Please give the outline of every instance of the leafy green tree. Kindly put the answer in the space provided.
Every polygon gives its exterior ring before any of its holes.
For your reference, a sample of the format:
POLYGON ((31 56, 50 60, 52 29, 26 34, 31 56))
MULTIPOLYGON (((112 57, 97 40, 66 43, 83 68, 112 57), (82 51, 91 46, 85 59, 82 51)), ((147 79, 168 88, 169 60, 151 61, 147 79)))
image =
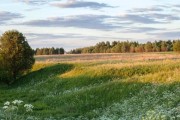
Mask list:
POLYGON ((135 52, 135 45, 133 43, 130 47, 130 52, 133 53, 135 52))
POLYGON ((106 44, 108 50, 111 46, 109 41, 106 41, 106 44))
POLYGON ((152 52, 153 50, 153 46, 151 42, 147 42, 145 45, 145 52, 152 52))
POLYGON ((43 55, 49 55, 49 49, 48 48, 44 48, 43 51, 43 55))
POLYGON ((112 43, 112 47, 115 47, 113 46, 117 45, 118 42, 117 41, 113 41, 112 43))
POLYGON ((121 52, 123 53, 131 51, 130 50, 130 46, 129 41, 124 42, 122 43, 121 52))
POLYGON ((173 51, 173 44, 171 40, 167 40, 169 41, 166 41, 167 47, 167 51, 173 51))
POLYGON ((113 47, 111 50, 112 53, 120 53, 121 52, 122 44, 120 43, 118 43, 114 46, 113 47))
POLYGON ((173 45, 173 50, 176 52, 180 52, 180 40, 178 40, 174 42, 173 45))
POLYGON ((36 49, 36 53, 34 54, 38 55, 42 55, 43 54, 43 50, 38 48, 36 49))
POLYGON ((62 48, 59 49, 60 53, 58 54, 64 54, 65 52, 66 51, 62 48))
POLYGON ((153 48, 153 52, 160 52, 161 48, 159 47, 161 47, 157 41, 156 41, 152 44, 153 48))
POLYGON ((34 54, 34 52, 26 40, 25 36, 21 33, 15 30, 10 30, 12 31, 6 31, 0 38, 0 50, 1 62, 2 66, 1 67, 1 71, 2 69, 5 76, 6 74, 6 78, 0 76, 1 80, 2 80, 8 84, 9 84, 13 83, 16 79, 25 73, 30 69, 31 69, 33 64, 34 64, 35 60, 33 56, 34 54))
POLYGON ((144 47, 145 46, 141 44, 136 47, 135 48, 135 52, 145 52, 144 47))
POLYGON ((161 51, 164 52, 168 50, 167 47, 167 45, 165 41, 162 41, 161 44, 161 51))

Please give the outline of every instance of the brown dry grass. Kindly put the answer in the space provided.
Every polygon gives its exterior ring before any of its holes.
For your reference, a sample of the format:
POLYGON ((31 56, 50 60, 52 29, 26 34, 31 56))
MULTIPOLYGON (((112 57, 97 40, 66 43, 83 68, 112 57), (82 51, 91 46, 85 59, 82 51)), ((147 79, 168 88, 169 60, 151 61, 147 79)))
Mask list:
POLYGON ((81 62, 98 61, 105 61, 109 60, 124 61, 154 61, 158 60, 175 59, 180 59, 180 54, 169 52, 165 52, 167 53, 111 53, 105 54, 101 53, 97 54, 74 54, 56 55, 49 55, 35 56, 36 60, 36 62, 81 62))

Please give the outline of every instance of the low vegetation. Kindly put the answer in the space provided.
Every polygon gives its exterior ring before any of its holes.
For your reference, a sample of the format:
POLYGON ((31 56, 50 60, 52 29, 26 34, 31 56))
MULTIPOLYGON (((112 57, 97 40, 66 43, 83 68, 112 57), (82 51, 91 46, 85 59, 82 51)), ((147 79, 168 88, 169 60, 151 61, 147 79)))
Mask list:
MULTIPOLYGON (((118 120, 180 120, 180 54, 169 52, 153 53, 105 54, 98 54, 51 56, 36 56, 36 65, 33 65, 35 61, 33 56, 34 52, 28 44, 23 34, 13 30, 5 32, 0 39, 0 111, 0 119, 3 120, 56 120, 118 120)), ((170 42, 170 41, 165 42, 161 41, 160 51, 171 50, 173 44, 173 49, 178 52, 179 50, 179 41, 170 42)), ((112 49, 117 45, 121 45, 119 51, 124 52, 138 49, 136 45, 132 50, 132 46, 126 47, 131 44, 128 42, 117 43, 112 49)), ((159 48, 154 49, 153 44, 149 43, 145 44, 145 52, 151 52, 154 50, 159 50, 159 48)), ((50 50, 53 54, 53 50, 49 49, 41 49, 46 52, 50 50)), ((105 48, 99 46, 99 52, 105 48)), ((54 50, 60 54, 60 49, 54 50)))
MULTIPOLYGON (((11 86, 0 84, 0 106, 3 106, 4 102, 10 100, 18 99, 22 100, 26 103, 30 103, 34 106, 33 111, 30 115, 34 118, 52 120, 50 119, 75 120, 84 120, 88 119, 101 120, 150 120, 178 120, 180 117, 180 100, 179 96, 180 92, 180 60, 178 59, 174 60, 170 59, 158 60, 145 60, 124 60, 120 61, 114 60, 106 61, 72 62, 67 63, 65 62, 61 63, 49 62, 37 62, 34 66, 32 72, 19 79, 16 83, 11 86)), ((17 114, 21 115, 23 113, 19 112, 17 114)), ((1 119, 1 112, 0 117, 1 119)))

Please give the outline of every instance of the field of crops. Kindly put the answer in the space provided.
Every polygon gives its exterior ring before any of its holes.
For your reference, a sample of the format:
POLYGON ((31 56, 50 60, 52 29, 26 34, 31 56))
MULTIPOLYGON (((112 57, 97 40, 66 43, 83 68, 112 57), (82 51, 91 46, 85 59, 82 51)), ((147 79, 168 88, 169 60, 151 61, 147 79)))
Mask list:
MULTIPOLYGON (((21 100, 27 103, 31 103, 34 107, 32 112, 25 114, 20 110, 15 114, 26 117, 31 116, 31 119, 54 120, 90 120, 88 119, 97 120, 176 120, 180 119, 180 55, 173 53, 139 53, 137 54, 112 54, 74 55, 52 56, 36 56, 36 63, 34 66, 32 71, 23 77, 19 79, 17 83, 12 86, 0 85, 0 106, 3 106, 4 102, 8 101, 12 101, 16 99, 21 100)), ((0 110, 0 116, 2 114, 0 110)))

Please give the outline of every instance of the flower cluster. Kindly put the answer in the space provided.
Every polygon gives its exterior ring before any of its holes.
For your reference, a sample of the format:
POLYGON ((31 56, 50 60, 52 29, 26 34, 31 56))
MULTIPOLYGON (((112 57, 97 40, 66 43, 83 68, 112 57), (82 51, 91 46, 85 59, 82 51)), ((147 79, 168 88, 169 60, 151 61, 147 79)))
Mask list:
POLYGON ((19 105, 24 102, 21 100, 14 100, 12 103, 15 105, 19 105))
POLYGON ((29 104, 25 104, 24 107, 26 108, 26 112, 32 112, 32 111, 34 107, 33 105, 29 104))
MULTIPOLYGON (((8 101, 4 103, 3 109, 6 111, 12 110, 10 111, 18 110, 18 106, 21 106, 23 102, 22 100, 15 100, 11 102, 8 101)), ((33 105, 29 104, 24 104, 24 108, 26 108, 26 112, 32 112, 34 107, 33 105)))
POLYGON ((13 111, 18 110, 18 106, 20 106, 23 101, 19 100, 15 100, 11 102, 7 101, 4 103, 3 109, 6 111, 13 111))
POLYGON ((3 107, 2 108, 1 110, 0 108, 0 119, 3 120, 23 120, 27 118, 28 117, 29 119, 30 115, 29 117, 26 113, 34 111, 33 110, 34 106, 30 104, 22 104, 25 103, 21 100, 15 100, 11 102, 7 101, 5 102, 3 107))

